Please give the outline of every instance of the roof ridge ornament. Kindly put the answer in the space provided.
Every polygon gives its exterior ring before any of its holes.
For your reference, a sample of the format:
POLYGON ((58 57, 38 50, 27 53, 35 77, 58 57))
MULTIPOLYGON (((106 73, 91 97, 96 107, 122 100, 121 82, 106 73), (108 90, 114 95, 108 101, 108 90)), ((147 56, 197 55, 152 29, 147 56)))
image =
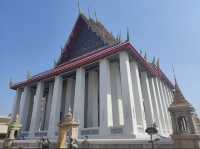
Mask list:
POLYGON ((90 21, 92 19, 90 13, 90 9, 88 7, 88 17, 90 21))
POLYGON ((177 81, 176 77, 175 70, 174 66, 172 65, 173 74, 174 84, 177 85, 177 81))
POLYGON ((153 65, 155 65, 156 61, 156 59, 154 55, 152 62, 153 65))
POLYGON ((147 62, 147 52, 145 50, 144 58, 147 62))
POLYGON ((9 83, 9 87, 13 86, 13 82, 11 77, 10 76, 9 83))
POLYGON ((95 21, 97 24, 98 20, 97 15, 96 13, 96 10, 94 10, 95 21))
POLYGON ((32 76, 30 70, 27 70, 26 74, 27 72, 27 80, 32 78, 32 76))
POLYGON ((58 62, 56 61, 58 60, 54 59, 53 63, 54 69, 56 67, 58 62))
POLYGON ((129 41, 130 39, 129 28, 127 26, 127 37, 126 41, 129 41))
POLYGON ((158 57, 156 64, 157 67, 160 68, 160 59, 158 57))
POLYGON ((80 15, 81 14, 80 3, 80 2, 81 1, 77 0, 78 11, 80 15))

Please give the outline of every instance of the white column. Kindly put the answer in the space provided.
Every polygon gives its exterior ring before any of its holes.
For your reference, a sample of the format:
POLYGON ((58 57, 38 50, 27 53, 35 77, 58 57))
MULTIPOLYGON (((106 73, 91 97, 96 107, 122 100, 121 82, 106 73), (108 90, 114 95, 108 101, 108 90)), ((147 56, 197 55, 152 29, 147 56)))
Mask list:
POLYGON ((167 85, 165 85, 166 94, 167 94, 169 106, 172 102, 169 92, 169 89, 167 85))
POLYGON ((54 140, 56 133, 58 133, 58 126, 57 126, 59 122, 60 118, 61 99, 62 95, 63 78, 61 76, 57 76, 56 75, 54 84, 53 93, 51 107, 49 123, 48 130, 48 136, 49 138, 53 138, 54 140))
POLYGON ((20 104, 20 115, 19 113, 21 123, 22 125, 22 130, 23 132, 26 128, 26 125, 27 121, 28 111, 30 99, 30 87, 26 86, 24 89, 24 91, 22 95, 22 98, 20 104))
POLYGON ((88 96, 88 100, 87 104, 88 102, 87 113, 87 126, 90 127, 98 127, 98 98, 99 86, 98 88, 99 84, 98 77, 98 72, 94 70, 90 71, 89 70, 88 77, 88 92, 87 94, 88 96))
POLYGON ((74 104, 73 115, 75 119, 75 120, 79 122, 79 128, 84 128, 84 113, 85 97, 85 70, 83 68, 79 68, 78 70, 77 68, 76 74, 76 78, 75 91, 74 104))
POLYGON ((141 74, 141 84, 144 101, 145 113, 145 114, 147 125, 147 127, 153 126, 152 125, 154 121, 154 114, 153 109, 151 96, 149 84, 147 73, 148 72, 143 71, 141 74))
POLYGON ((157 97, 159 108, 160 115, 160 119, 162 124, 162 130, 161 130, 164 134, 165 132, 167 127, 166 126, 166 122, 164 112, 164 110, 161 97, 161 92, 159 86, 158 78, 154 78, 154 83, 157 97))
POLYGON ((119 54, 120 62, 120 70, 121 76, 122 90, 122 94, 124 110, 124 120, 125 128, 124 133, 127 135, 136 135, 137 133, 137 124, 136 117, 135 106, 133 94, 133 90, 131 76, 130 66, 128 53, 124 52, 122 52, 119 54))
POLYGON ((162 82, 164 92, 166 100, 167 108, 167 110, 170 104, 170 100, 168 96, 167 89, 167 88, 164 82, 162 82))
POLYGON ((164 130, 166 134, 168 130, 168 121, 166 111, 166 107, 164 101, 163 91, 161 87, 161 83, 160 79, 157 79, 158 83, 158 87, 160 92, 160 101, 163 114, 164 118, 163 116, 165 124, 165 130, 164 130))
POLYGON ((166 122, 167 128, 168 134, 170 130, 170 121, 168 113, 169 113, 168 110, 167 101, 163 86, 163 84, 161 80, 159 80, 160 84, 161 93, 163 102, 164 110, 166 120, 167 124, 166 122))
POLYGON ((15 97, 14 102, 12 114, 12 120, 15 120, 17 114, 19 114, 20 102, 22 94, 22 89, 18 88, 17 88, 15 97))
POLYGON ((143 101, 141 86, 141 82, 139 74, 139 70, 137 62, 135 60, 131 60, 133 61, 130 63, 131 68, 131 72, 133 88, 133 93, 135 102, 136 116, 137 121, 138 129, 142 130, 144 132, 146 128, 146 123, 144 110, 143 101))
POLYGON ((149 78, 149 84, 151 93, 152 101, 153 108, 155 119, 156 125, 157 125, 159 129, 159 133, 162 134, 163 134, 163 126, 161 122, 161 114, 159 110, 159 106, 158 101, 159 100, 157 95, 156 92, 154 78, 149 78))
POLYGON ((113 126, 113 122, 112 107, 111 89, 110 71, 110 67, 109 62, 107 59, 104 59, 100 61, 100 70, 99 74, 100 82, 99 81, 100 85, 100 131, 101 135, 105 135, 109 134, 108 127, 109 127, 113 126))
POLYGON ((30 128, 30 137, 34 137, 34 133, 37 131, 38 131, 39 126, 40 122, 41 110, 41 100, 43 96, 44 88, 44 84, 43 82, 39 82, 37 85, 36 93, 34 98, 33 109, 31 121, 30 128))
POLYGON ((124 121, 123 108, 122 93, 121 84, 120 72, 119 63, 117 62, 113 62, 111 63, 110 64, 111 81, 111 89, 112 101, 112 105, 113 121, 113 126, 115 127, 124 125, 124 121))
POLYGON ((172 123, 170 115, 170 111, 169 113, 168 109, 170 105, 170 101, 167 93, 166 86, 162 81, 162 83, 163 89, 165 97, 166 103, 166 109, 169 123, 169 133, 172 133, 172 123))

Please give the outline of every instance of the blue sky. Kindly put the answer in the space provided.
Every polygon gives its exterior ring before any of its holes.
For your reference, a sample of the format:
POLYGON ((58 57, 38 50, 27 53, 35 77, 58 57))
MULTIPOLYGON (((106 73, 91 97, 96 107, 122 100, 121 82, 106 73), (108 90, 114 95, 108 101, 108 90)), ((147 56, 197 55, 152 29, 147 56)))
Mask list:
MULTIPOLYGON (((80 0, 80 6, 83 12, 88 16, 88 8, 91 16, 94 16, 94 12, 96 11, 98 19, 111 31, 116 35, 120 32, 125 38, 127 26, 131 34, 131 41, 138 50, 146 51, 149 59, 152 59, 153 56, 159 57, 161 62, 161 67, 168 77, 172 80, 172 65, 174 65, 178 82, 184 94, 187 98, 196 108, 200 114, 200 98, 199 94, 200 88, 200 15, 200 0, 169 0, 165 1, 157 0, 80 0)), ((77 0, 19 0, 15 1, 7 0, 0 0, 0 89, 0 115, 6 115, 11 112, 15 92, 9 89, 8 84, 10 77, 15 81, 25 80, 27 70, 29 70, 34 74, 38 73, 53 67, 53 61, 59 57, 60 49, 65 43, 78 15, 77 0)))

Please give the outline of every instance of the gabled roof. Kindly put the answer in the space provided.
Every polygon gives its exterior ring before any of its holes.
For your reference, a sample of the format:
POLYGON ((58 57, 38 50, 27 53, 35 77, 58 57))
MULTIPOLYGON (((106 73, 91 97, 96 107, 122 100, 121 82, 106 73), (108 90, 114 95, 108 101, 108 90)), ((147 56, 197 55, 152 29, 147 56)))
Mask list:
MULTIPOLYGON (((89 51, 95 50, 103 46, 108 45, 112 45, 117 43, 118 42, 111 33, 109 33, 105 27, 98 21, 91 18, 87 18, 84 14, 80 13, 72 31, 66 44, 64 47, 63 52, 58 62, 58 66, 59 65, 69 60, 69 55, 71 50, 76 50, 75 46, 81 32, 84 28, 87 28, 90 32, 94 33, 97 38, 99 38, 99 41, 89 43, 91 44, 89 45, 94 44, 92 47, 93 48, 89 51)), ((87 34, 86 34, 84 38, 88 39, 87 34)), ((90 38, 89 40, 91 40, 90 38)))

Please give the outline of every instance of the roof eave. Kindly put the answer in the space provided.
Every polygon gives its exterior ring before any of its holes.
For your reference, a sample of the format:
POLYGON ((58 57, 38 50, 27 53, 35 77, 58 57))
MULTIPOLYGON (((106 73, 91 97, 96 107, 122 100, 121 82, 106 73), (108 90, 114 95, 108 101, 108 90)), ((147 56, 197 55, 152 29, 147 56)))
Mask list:
POLYGON ((48 78, 52 78, 57 75, 58 75, 67 71, 70 71, 77 68, 81 67, 90 63, 92 63, 101 59, 107 57, 124 50, 129 50, 136 60, 138 62, 142 65, 144 66, 144 68, 154 76, 160 77, 160 78, 165 80, 169 86, 169 87, 174 88, 173 84, 170 81, 160 69, 159 68, 159 73, 157 69, 158 68, 152 68, 148 63, 139 53, 132 45, 131 43, 126 41, 127 42, 122 43, 109 47, 98 50, 85 54, 84 55, 77 58, 73 59, 68 62, 65 63, 60 66, 55 68, 48 71, 32 77, 31 79, 18 83, 17 83, 10 87, 12 89, 16 90, 16 89, 41 80, 48 78))

